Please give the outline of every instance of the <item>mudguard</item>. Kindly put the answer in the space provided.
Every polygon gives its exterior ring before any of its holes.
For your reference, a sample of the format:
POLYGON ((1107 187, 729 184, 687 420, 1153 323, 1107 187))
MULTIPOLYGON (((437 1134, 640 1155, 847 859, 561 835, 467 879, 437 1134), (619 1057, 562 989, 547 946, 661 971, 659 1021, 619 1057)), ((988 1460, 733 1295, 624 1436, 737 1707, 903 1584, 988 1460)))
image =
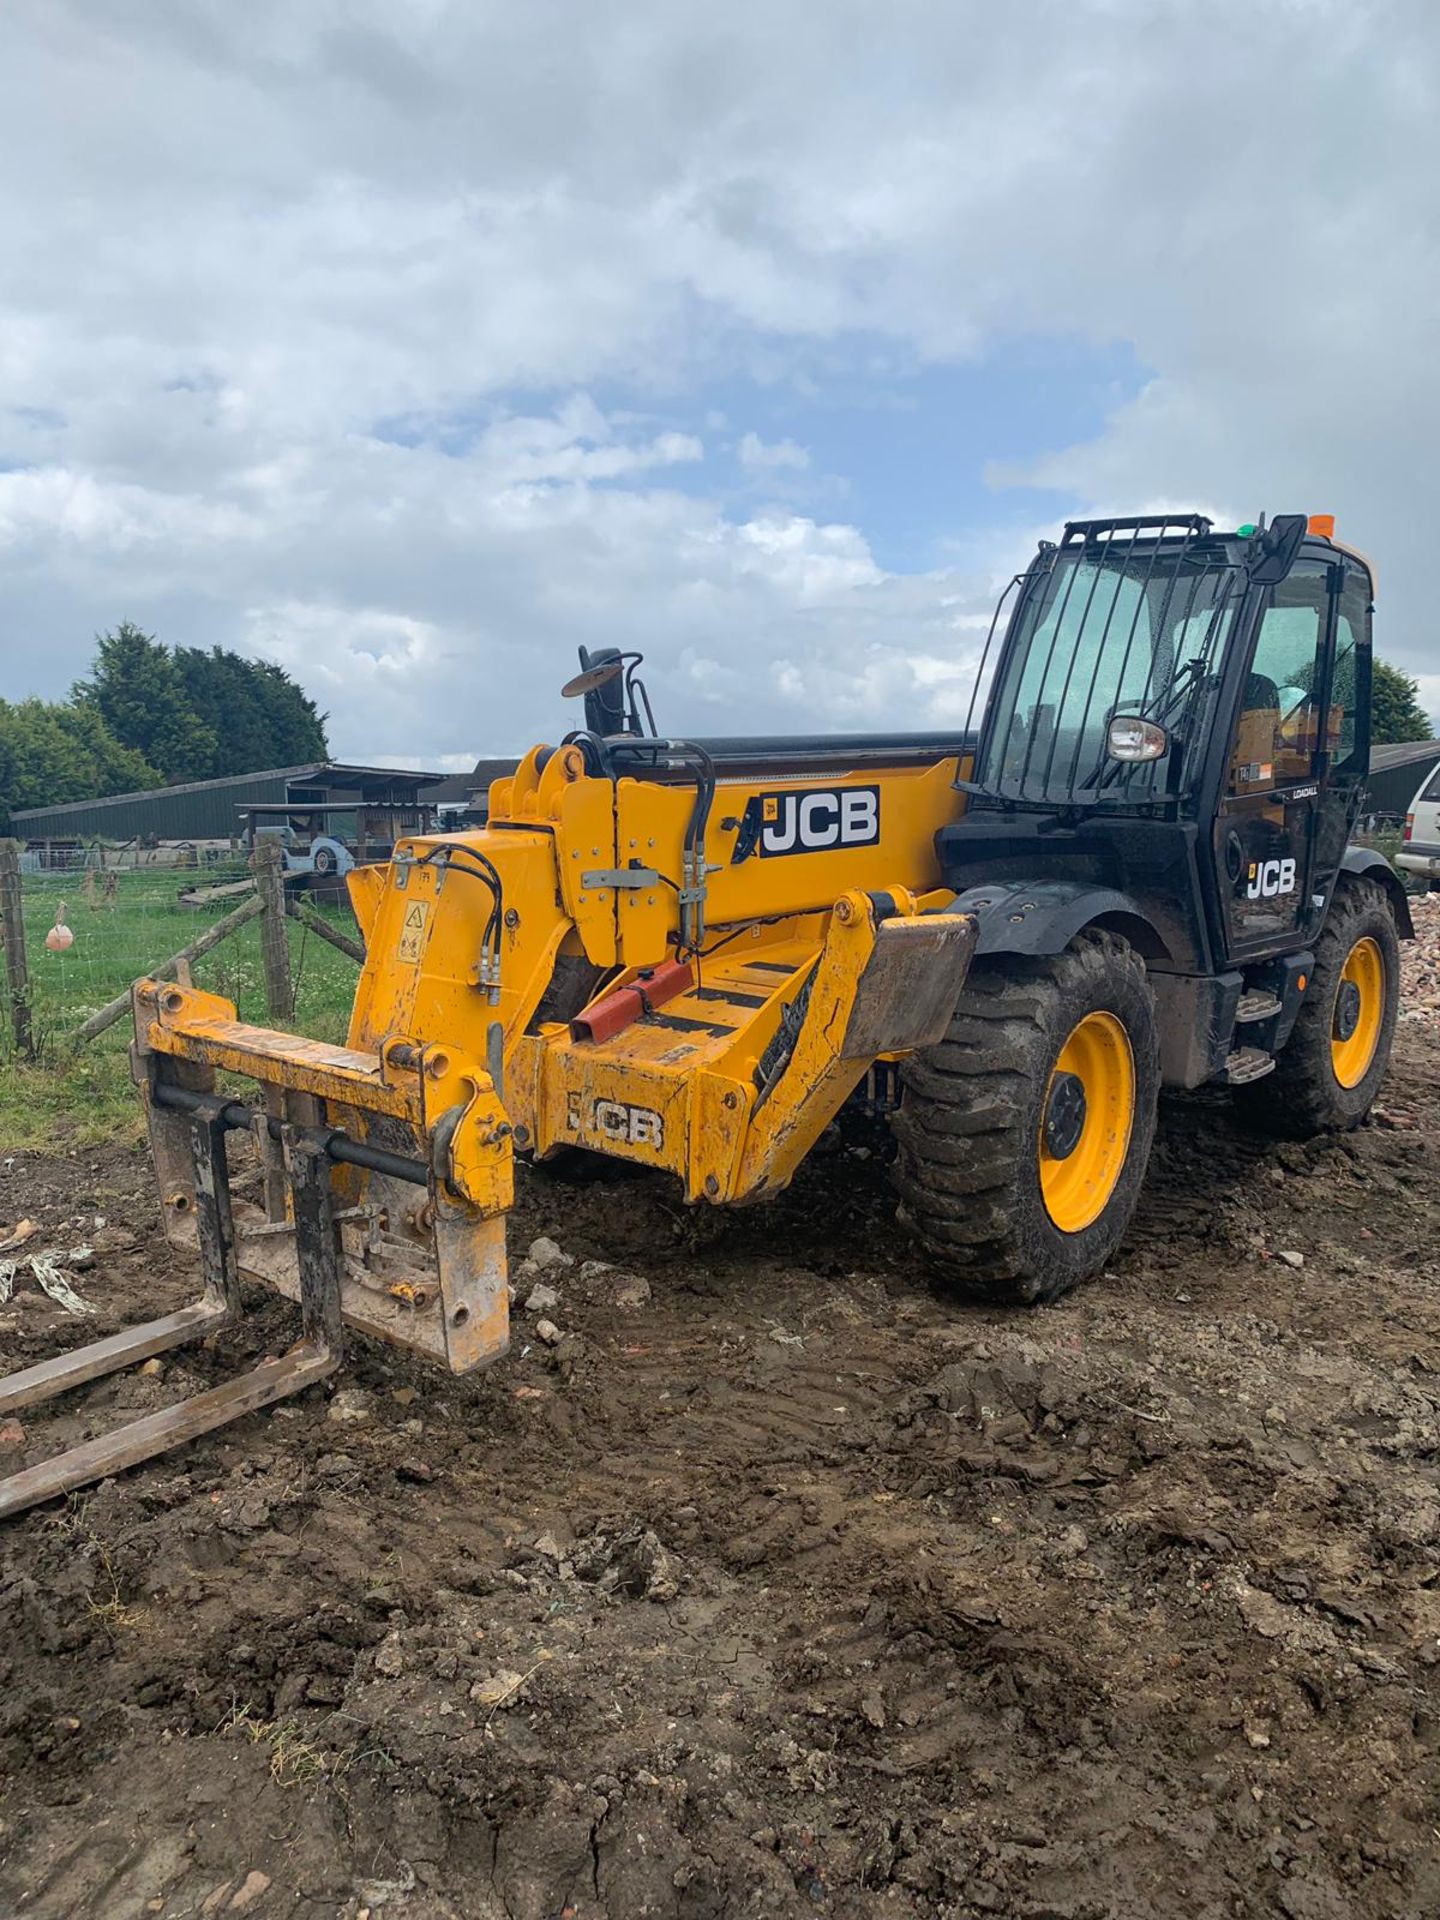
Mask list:
POLYGON ((1376 880, 1384 887, 1395 916, 1397 931, 1402 938, 1413 939, 1415 935, 1407 894, 1391 863, 1374 848, 1355 845, 1348 845, 1340 862, 1340 872, 1376 880))
POLYGON ((1146 959, 1166 959, 1168 950, 1157 928, 1132 897, 1119 891, 1076 881, 1047 879, 1026 882, 1007 880, 976 884, 962 892, 946 911, 974 915, 979 925, 977 956, 1004 953, 1042 957, 1060 953, 1080 931, 1097 922, 1127 938, 1146 959))

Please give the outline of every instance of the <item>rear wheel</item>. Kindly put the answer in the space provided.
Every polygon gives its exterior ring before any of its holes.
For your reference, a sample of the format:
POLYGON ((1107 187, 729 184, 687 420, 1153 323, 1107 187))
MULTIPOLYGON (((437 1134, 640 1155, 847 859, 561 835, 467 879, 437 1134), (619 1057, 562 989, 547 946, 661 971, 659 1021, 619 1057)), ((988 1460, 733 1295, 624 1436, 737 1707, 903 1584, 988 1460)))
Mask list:
POLYGON ((1053 1298, 1100 1268, 1119 1244, 1137 1204, 1153 1140, 1160 1081, 1154 1002, 1141 957, 1118 935, 1088 931, 1057 957, 980 961, 973 967, 945 1041, 904 1066, 905 1096, 895 1120, 900 1215, 957 1290, 1025 1304, 1053 1298))
POLYGON ((1237 1111, 1265 1132, 1298 1138, 1356 1127, 1372 1106, 1388 1067, 1399 1003, 1399 945, 1392 911, 1383 889, 1374 881, 1347 878, 1340 880, 1326 923, 1316 943, 1314 967, 1306 996, 1274 1071, 1262 1079, 1233 1090, 1237 1111))

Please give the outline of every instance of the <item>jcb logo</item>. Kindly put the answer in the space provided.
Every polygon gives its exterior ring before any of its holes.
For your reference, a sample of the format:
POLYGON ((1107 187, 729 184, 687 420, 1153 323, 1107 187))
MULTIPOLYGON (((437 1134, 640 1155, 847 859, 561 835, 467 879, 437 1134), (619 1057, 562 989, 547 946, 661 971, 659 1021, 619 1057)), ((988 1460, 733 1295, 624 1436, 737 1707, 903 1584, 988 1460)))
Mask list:
POLYGON ((759 848, 762 857, 878 844, 880 833, 880 794, 876 786, 765 794, 758 796, 761 826, 759 848))
POLYGON ((649 1147, 658 1150, 664 1147, 663 1118, 657 1111, 602 1098, 593 1100, 588 1127, 584 1117, 584 1095, 571 1091, 567 1106, 567 1125, 571 1131, 593 1133, 618 1144, 649 1147))
POLYGON ((1250 864, 1246 897, 1253 900, 1288 895, 1294 891, 1296 883, 1296 862, 1293 857, 1250 864))

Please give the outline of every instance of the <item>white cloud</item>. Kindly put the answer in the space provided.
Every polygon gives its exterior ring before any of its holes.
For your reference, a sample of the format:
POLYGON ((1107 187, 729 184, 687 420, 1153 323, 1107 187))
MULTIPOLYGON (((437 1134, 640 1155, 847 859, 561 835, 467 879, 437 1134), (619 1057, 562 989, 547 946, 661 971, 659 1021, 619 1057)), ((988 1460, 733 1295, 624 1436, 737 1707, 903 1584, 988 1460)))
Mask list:
POLYGON ((764 473, 779 469, 804 470, 810 466, 810 457, 807 450, 788 437, 773 443, 767 443, 752 431, 746 431, 738 445, 738 457, 742 466, 753 473, 764 473))
MULTIPOLYGON (((1328 511, 1381 562, 1380 644, 1440 697, 1430 603, 1430 469, 1440 430, 1440 389, 1431 378, 1437 269, 1432 201, 1440 144, 1431 96, 1440 14, 1418 0, 1375 9, 1345 0, 1220 0, 1206 9, 1076 4, 987 11, 912 0, 886 12, 840 0, 819 13, 739 0, 718 15, 638 0, 622 16, 574 0, 494 10, 415 0, 98 9, 79 0, 17 0, 0 23, 0 115, 13 163, 0 171, 0 626, 8 690, 58 691, 83 667, 94 628, 133 616, 175 640, 248 644, 286 662, 331 710, 337 750, 407 760, 503 749, 564 724, 552 693, 582 640, 645 646, 667 725, 916 724, 955 717, 992 587, 1026 556, 1013 531, 955 524, 951 571, 900 577, 878 564, 867 528, 776 511, 736 524, 705 459, 741 408, 704 406, 693 434, 672 424, 705 377, 805 361, 859 336, 908 356, 973 359, 1018 336, 1129 344, 1154 378, 1086 444, 1043 451, 1033 418, 993 445, 955 422, 956 468, 1056 488, 1092 506, 1211 501, 1236 518, 1297 507, 1328 511)), ((806 448, 748 431, 735 443, 745 471, 776 490, 805 470, 806 448)), ((942 532, 950 477, 915 474, 942 532)))

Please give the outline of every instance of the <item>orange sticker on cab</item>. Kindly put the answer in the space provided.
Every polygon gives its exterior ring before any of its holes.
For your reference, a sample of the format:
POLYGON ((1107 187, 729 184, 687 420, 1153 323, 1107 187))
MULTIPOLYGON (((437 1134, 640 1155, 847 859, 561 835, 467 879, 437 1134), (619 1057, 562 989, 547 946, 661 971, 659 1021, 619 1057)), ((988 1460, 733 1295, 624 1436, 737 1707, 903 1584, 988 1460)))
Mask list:
POLYGON ((405 904, 397 958, 402 963, 414 963, 419 961, 423 949, 425 933, 431 908, 429 902, 416 900, 405 904))

